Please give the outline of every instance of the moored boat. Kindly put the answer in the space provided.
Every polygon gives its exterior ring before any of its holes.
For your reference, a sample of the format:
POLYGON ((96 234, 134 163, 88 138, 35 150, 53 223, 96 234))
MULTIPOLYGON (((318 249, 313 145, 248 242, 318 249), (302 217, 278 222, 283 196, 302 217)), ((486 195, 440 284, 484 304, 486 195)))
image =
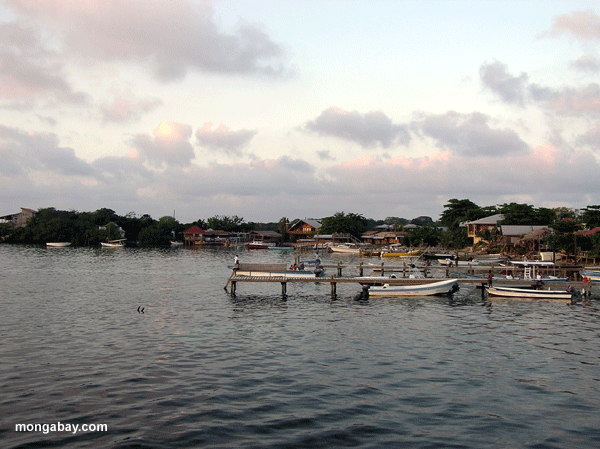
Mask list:
POLYGON ((46 246, 50 248, 62 248, 67 247, 71 245, 71 242, 50 242, 46 243, 46 246))
POLYGON ((330 246, 329 245, 328 250, 331 252, 341 253, 360 254, 361 249, 358 245, 354 244, 346 243, 347 244, 342 244, 330 246))
POLYGON ((253 241, 248 243, 247 242, 246 247, 249 249, 269 249, 270 247, 274 247, 275 245, 271 243, 267 243, 262 241, 253 241))
POLYGON ((407 285, 395 285, 385 284, 382 286, 374 286, 369 289, 369 296, 420 296, 443 295, 447 295, 452 293, 458 289, 458 279, 448 279, 436 282, 407 285))
POLYGON ((582 278, 586 279, 590 281, 596 282, 600 281, 600 268, 596 267, 586 267, 581 270, 580 274, 581 274, 582 278))
POLYGON ((415 250, 413 251, 402 251, 404 252, 396 251, 391 251, 383 252, 381 253, 381 257, 386 258, 410 258, 418 256, 420 254, 420 250, 415 250))
POLYGON ((119 239, 117 240, 113 240, 106 242, 101 242, 101 247, 106 248, 120 248, 124 247, 126 239, 119 239))
POLYGON ((492 296, 498 296, 515 298, 536 299, 548 299, 571 300, 573 296, 573 292, 568 290, 564 291, 558 290, 538 290, 531 288, 527 288, 509 287, 500 286, 496 287, 485 287, 488 294, 492 296))

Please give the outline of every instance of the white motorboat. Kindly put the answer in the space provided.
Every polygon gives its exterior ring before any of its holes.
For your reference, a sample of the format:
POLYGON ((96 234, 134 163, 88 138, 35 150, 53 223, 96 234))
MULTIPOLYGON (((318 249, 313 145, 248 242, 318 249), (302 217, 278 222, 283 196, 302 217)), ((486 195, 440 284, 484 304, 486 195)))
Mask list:
POLYGON ((446 295, 458 290, 458 279, 448 279, 442 281, 409 285, 395 285, 385 284, 382 286, 374 286, 369 288, 369 296, 419 296, 446 295))
POLYGON ((596 282, 600 281, 600 268, 596 267, 585 267, 585 268, 581 270, 580 275, 581 273, 582 278, 587 279, 590 281, 596 282))
POLYGON ((62 248, 67 247, 71 245, 71 242, 50 242, 46 243, 46 246, 50 248, 62 248))
POLYGON ((120 248, 124 247, 126 239, 119 239, 117 240, 113 240, 106 242, 101 242, 101 247, 106 248, 120 248))
POLYGON ((338 253, 342 253, 359 254, 360 252, 360 248, 358 245, 349 243, 347 244, 342 244, 331 246, 328 247, 329 251, 338 253))
POLYGON ((573 296, 573 292, 569 291, 551 290, 538 290, 531 288, 527 288, 509 287, 500 286, 496 287, 485 287, 489 295, 515 298, 536 299, 548 299, 571 300, 573 296))

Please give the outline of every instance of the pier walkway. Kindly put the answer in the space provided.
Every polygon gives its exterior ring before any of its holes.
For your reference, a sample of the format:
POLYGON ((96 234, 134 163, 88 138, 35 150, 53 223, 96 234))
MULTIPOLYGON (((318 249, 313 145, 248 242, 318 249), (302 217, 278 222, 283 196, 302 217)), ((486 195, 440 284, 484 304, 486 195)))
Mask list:
MULTIPOLYGON (((312 283, 329 283, 331 287, 331 294, 336 295, 338 283, 353 283, 359 285, 380 285, 384 283, 391 285, 414 285, 437 282, 448 278, 393 278, 374 276, 339 276, 335 275, 331 276, 315 277, 288 277, 284 275, 269 275, 269 272, 264 275, 255 274, 251 276, 232 274, 224 288, 226 291, 230 287, 229 294, 236 295, 237 283, 280 283, 282 287, 282 294, 287 295, 287 283, 301 284, 312 283)), ((551 288, 554 290, 566 290, 570 285, 579 291, 585 290, 586 296, 591 294, 593 284, 581 282, 553 282, 546 282, 542 288, 551 288)), ((501 286, 512 286, 533 287, 537 284, 535 280, 494 280, 492 285, 501 286)), ((481 288, 488 285, 487 280, 483 279, 458 279, 459 284, 468 284, 475 285, 481 288)))

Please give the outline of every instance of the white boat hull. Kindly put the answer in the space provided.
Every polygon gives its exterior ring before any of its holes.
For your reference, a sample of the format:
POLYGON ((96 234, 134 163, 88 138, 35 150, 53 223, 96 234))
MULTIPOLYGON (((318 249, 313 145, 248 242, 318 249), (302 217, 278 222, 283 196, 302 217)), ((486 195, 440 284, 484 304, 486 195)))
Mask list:
POLYGON ((548 299, 571 300, 572 294, 566 291, 550 290, 538 290, 522 288, 504 287, 487 287, 486 289, 489 295, 516 298, 539 299, 548 299))
POLYGON ((70 246, 72 244, 69 242, 49 242, 45 245, 48 247, 53 248, 62 248, 70 246))
POLYGON ((581 270, 581 275, 583 278, 587 278, 588 280, 596 282, 600 281, 600 270, 581 270))
POLYGON ((369 289, 369 296, 420 296, 445 295, 455 291, 458 287, 458 279, 449 279, 437 282, 409 285, 392 285, 386 284, 382 286, 374 286, 369 289))

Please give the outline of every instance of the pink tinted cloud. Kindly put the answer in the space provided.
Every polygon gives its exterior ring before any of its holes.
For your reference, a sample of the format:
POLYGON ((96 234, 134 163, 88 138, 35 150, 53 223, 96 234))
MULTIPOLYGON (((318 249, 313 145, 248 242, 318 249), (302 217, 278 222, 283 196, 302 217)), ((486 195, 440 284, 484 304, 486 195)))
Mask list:
POLYGON ((155 77, 163 82, 183 78, 189 70, 232 73, 261 73, 274 76, 281 76, 285 70, 281 67, 284 50, 259 27, 247 24, 241 25, 235 34, 222 33, 214 23, 211 2, 192 2, 180 0, 7 0, 6 5, 24 16, 36 21, 50 33, 60 45, 61 51, 72 56, 138 64, 150 69, 155 77))
POLYGON ((589 41, 594 40, 600 40, 600 17, 591 10, 587 10, 563 15, 557 17, 550 32, 550 36, 557 36, 566 33, 570 33, 576 38, 589 41))

